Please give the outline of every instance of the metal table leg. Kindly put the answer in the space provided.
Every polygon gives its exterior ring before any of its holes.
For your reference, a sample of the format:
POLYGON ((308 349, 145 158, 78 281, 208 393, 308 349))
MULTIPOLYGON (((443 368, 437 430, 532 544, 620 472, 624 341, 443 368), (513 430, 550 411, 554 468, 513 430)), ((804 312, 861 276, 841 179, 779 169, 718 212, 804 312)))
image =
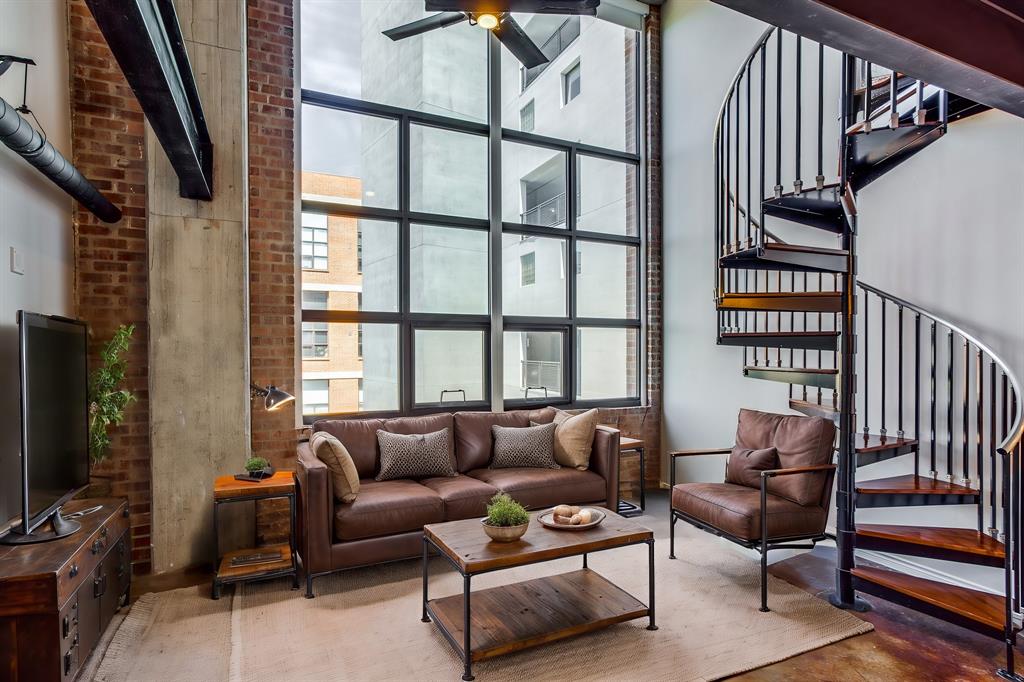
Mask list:
POLYGON ((472 673, 471 629, 471 611, 470 607, 471 575, 464 575, 464 644, 463 648, 464 660, 464 673, 461 679, 466 682, 470 682, 475 679, 472 673))
POLYGON ((655 564, 654 539, 648 540, 649 552, 649 624, 647 627, 648 630, 657 630, 658 628, 655 622, 655 564))
POLYGON ((422 579, 423 583, 422 588, 422 611, 421 622, 431 622, 427 612, 428 594, 428 580, 429 576, 428 561, 428 541, 425 535, 423 538, 423 556, 422 579))
POLYGON ((640 498, 640 510, 645 512, 645 448, 638 448, 639 456, 640 474, 639 478, 640 498))
POLYGON ((291 554, 293 574, 292 575, 292 589, 295 590, 299 589, 298 560, 296 554, 296 498, 294 493, 289 495, 290 521, 290 528, 289 545, 291 554))
POLYGON ((218 512, 220 504, 215 499, 213 513, 214 517, 213 522, 214 526, 215 554, 214 577, 211 590, 211 598, 215 600, 220 599, 221 589, 220 581, 217 577, 220 567, 219 536, 219 529, 218 512))

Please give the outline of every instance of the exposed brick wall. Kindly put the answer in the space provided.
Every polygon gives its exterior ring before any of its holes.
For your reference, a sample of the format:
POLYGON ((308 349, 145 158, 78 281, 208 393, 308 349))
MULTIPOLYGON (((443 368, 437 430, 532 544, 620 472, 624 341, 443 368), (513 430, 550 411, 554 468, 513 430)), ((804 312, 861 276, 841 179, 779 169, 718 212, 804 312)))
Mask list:
POLYGON ((83 0, 72 0, 68 3, 73 163, 124 213, 121 222, 111 225, 102 222, 76 202, 74 211, 76 315, 90 324, 90 364, 98 363, 98 351, 120 324, 135 324, 135 333, 127 357, 127 387, 138 399, 127 408, 125 422, 113 431, 110 458, 90 469, 94 493, 129 498, 133 539, 132 560, 135 573, 150 572, 151 456, 149 438, 147 304, 148 300, 146 178, 143 113, 83 0))
MULTIPOLYGON (((262 385, 273 384, 298 397, 299 391, 295 384, 295 277, 294 188, 295 180, 294 147, 295 140, 293 0, 247 0, 247 22, 249 181, 250 351, 252 379, 262 385)), ((268 458, 275 466, 293 469, 297 436, 294 404, 271 413, 256 403, 252 412, 252 454, 268 458)), ((258 513, 259 539, 272 542, 287 532, 287 519, 277 505, 262 504, 258 513)))

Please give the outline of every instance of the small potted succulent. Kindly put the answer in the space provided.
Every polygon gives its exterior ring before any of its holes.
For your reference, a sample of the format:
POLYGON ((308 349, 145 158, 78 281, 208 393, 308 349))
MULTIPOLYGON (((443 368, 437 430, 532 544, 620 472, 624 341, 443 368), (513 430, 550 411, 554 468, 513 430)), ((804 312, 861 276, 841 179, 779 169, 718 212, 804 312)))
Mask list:
POLYGON ((493 541, 504 542, 513 542, 519 540, 525 533, 528 527, 530 518, 525 508, 506 493, 500 492, 493 497, 487 506, 487 516, 481 522, 486 533, 493 541))
POLYGON ((246 461, 245 466, 246 474, 240 474, 235 476, 236 480, 255 481, 260 481, 273 475, 274 471, 268 460, 262 457, 251 457, 246 461))

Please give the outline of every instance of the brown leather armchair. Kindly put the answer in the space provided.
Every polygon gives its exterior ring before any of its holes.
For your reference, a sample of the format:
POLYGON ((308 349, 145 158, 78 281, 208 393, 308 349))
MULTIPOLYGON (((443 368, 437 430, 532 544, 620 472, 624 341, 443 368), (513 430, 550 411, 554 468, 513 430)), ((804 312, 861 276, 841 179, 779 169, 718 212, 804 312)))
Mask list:
POLYGON ((767 551, 774 549, 812 549, 817 541, 824 540, 836 465, 832 463, 836 425, 822 418, 771 414, 749 410, 740 410, 735 448, 679 451, 670 452, 671 503, 670 508, 670 559, 675 559, 675 524, 678 519, 745 547, 759 550, 761 557, 761 612, 767 611, 767 551), (675 465, 678 458, 710 454, 731 454, 738 449, 761 450, 774 447, 778 454, 779 467, 760 471, 759 487, 729 483, 675 483, 675 465), (811 544, 790 544, 807 540, 811 544))

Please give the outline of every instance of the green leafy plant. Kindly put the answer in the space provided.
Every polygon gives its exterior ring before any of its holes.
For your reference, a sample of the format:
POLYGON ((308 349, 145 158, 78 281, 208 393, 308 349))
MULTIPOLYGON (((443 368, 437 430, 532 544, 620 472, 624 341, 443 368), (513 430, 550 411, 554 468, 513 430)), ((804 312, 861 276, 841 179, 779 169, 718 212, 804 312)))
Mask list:
POLYGON ((126 363, 122 356, 129 347, 134 325, 121 325, 100 352, 101 364, 92 373, 89 384, 90 403, 89 408, 89 449, 94 462, 99 462, 106 458, 109 453, 111 441, 109 434, 109 427, 119 425, 124 420, 124 411, 128 404, 135 400, 135 396, 129 391, 120 387, 125 377, 126 363))
POLYGON ((266 468, 269 464, 268 460, 262 457, 251 457, 246 462, 244 467, 250 474, 261 471, 266 468))
POLYGON ((494 495, 487 506, 487 521, 489 525, 502 527, 517 526, 528 523, 529 515, 525 508, 504 492, 494 495))

